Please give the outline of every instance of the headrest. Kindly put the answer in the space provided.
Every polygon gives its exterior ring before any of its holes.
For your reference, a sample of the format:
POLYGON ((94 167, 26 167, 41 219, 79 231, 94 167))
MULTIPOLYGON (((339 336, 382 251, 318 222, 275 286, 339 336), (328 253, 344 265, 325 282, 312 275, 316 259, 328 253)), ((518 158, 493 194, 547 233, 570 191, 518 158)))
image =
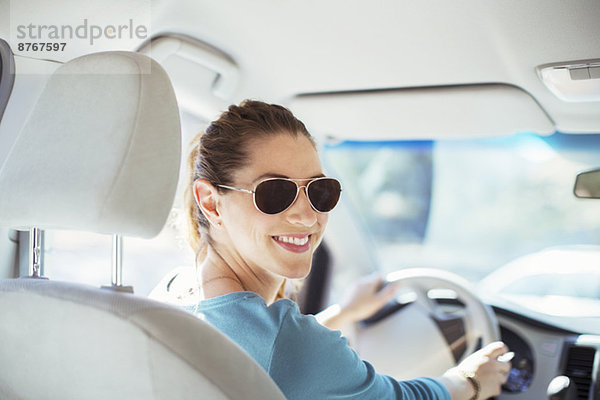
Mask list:
POLYGON ((64 64, 53 73, 17 136, 8 155, 0 167, 0 225, 16 228, 69 229, 147 237, 156 235, 163 226, 172 204, 177 184, 180 159, 180 124, 176 98, 167 74, 157 62, 141 54, 125 52, 105 52, 83 56, 64 64))

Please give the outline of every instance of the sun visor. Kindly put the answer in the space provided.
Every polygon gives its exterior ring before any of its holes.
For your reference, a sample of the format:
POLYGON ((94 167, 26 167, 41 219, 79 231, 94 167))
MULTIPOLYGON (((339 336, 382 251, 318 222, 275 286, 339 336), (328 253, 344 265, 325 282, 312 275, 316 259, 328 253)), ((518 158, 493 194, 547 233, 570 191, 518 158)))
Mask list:
POLYGON ((533 132, 541 134, 552 134, 555 130, 554 125, 545 112, 530 95, 518 87, 500 84, 453 86, 349 92, 323 93, 299 95, 288 104, 292 110, 316 136, 330 136, 341 139, 370 140, 483 137, 491 136, 510 135, 518 132, 533 132))

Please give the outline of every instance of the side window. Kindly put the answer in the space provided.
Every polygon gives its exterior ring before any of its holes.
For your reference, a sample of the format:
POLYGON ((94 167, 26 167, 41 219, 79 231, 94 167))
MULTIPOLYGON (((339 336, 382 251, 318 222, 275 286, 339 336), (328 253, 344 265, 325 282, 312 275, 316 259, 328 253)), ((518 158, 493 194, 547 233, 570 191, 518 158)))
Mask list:
MULTIPOLYGON (((44 275, 53 280, 57 280, 83 283, 98 287, 111 284, 112 236, 85 232, 49 230, 45 233, 45 242, 44 275)), ((159 235, 151 239, 144 239, 129 237, 123 237, 123 284, 133 286, 135 293, 146 297, 166 273, 177 267, 193 265, 193 257, 177 228, 172 224, 167 223, 159 235)))
POLYGON ((361 142, 346 141, 332 145, 326 145, 324 153, 326 161, 331 167, 335 175, 341 178, 345 189, 343 195, 348 196, 358 211, 357 216, 374 240, 381 242, 421 243, 425 236, 429 218, 432 186, 433 162, 432 158, 433 142, 427 141, 361 142))

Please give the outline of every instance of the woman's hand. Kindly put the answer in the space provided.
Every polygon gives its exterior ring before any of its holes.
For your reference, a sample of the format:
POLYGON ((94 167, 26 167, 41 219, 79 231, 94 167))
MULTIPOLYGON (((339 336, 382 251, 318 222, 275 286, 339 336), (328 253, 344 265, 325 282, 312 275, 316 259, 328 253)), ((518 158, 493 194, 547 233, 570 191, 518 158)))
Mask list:
POLYGON ((377 275, 370 275, 359 279, 348 289, 339 305, 332 306, 317 315, 317 321, 331 329, 340 329, 344 326, 370 317, 391 300, 398 289, 398 285, 394 283, 390 283, 382 287, 383 283, 383 279, 377 275))
POLYGON ((445 384, 449 391, 453 400, 469 400, 474 398, 475 392, 474 386, 466 376, 471 376, 476 381, 475 385, 479 385, 479 394, 475 399, 482 400, 501 394, 501 385, 506 382, 511 366, 510 362, 498 361, 498 357, 508 352, 507 346, 501 342, 495 342, 486 346, 468 357, 456 367, 447 371, 440 379, 445 384))
POLYGON ((397 283, 390 283, 384 286, 384 281, 379 275, 373 274, 361 278, 353 284, 345 294, 342 301, 340 302, 341 312, 345 314, 350 322, 357 322, 370 317, 383 307, 385 304, 391 300, 398 289, 397 283))

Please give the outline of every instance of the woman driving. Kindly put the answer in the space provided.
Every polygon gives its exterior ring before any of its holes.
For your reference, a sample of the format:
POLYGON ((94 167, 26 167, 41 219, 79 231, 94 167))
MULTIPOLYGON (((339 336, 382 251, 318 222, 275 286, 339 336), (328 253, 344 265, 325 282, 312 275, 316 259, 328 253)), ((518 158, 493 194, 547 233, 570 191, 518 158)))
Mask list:
POLYGON ((239 345, 265 369, 288 399, 321 399, 336 398, 369 399, 485 399, 498 394, 510 368, 510 363, 498 361, 497 357, 509 351, 503 343, 494 343, 473 354, 440 377, 398 381, 388 376, 377 374, 369 363, 360 360, 340 332, 328 328, 337 328, 344 322, 360 320, 369 316, 393 296, 395 288, 390 286, 378 293, 376 284, 369 285, 368 296, 361 296, 361 302, 352 302, 335 314, 321 320, 301 314, 296 304, 284 297, 286 281, 303 278, 310 272, 312 255, 322 239, 330 211, 337 205, 342 189, 338 180, 324 175, 313 139, 303 124, 285 107, 247 100, 238 105, 231 106, 198 137, 189 159, 191 174, 186 198, 190 225, 190 242, 196 254, 202 299, 194 310, 239 345))

